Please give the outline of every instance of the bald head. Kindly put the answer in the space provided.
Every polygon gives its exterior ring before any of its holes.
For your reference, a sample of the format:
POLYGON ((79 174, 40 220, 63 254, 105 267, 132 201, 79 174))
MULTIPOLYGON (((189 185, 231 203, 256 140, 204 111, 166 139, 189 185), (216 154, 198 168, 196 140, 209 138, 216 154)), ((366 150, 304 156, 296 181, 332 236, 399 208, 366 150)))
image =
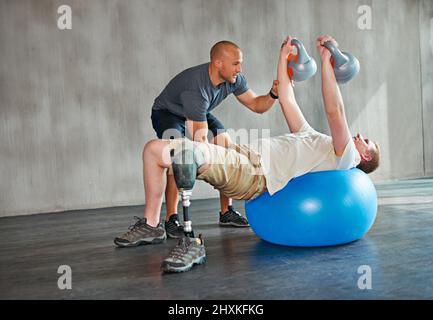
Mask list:
POLYGON ((223 82, 236 83, 237 76, 242 70, 241 66, 242 60, 242 53, 238 46, 234 43, 229 41, 220 41, 214 45, 211 49, 210 54, 211 61, 209 65, 209 69, 211 80, 214 85, 218 85, 223 82))
POLYGON ((212 46, 210 53, 210 57, 211 61, 215 61, 217 59, 221 59, 229 52, 235 50, 240 50, 240 49, 235 43, 228 41, 225 40, 223 41, 218 42, 212 46))

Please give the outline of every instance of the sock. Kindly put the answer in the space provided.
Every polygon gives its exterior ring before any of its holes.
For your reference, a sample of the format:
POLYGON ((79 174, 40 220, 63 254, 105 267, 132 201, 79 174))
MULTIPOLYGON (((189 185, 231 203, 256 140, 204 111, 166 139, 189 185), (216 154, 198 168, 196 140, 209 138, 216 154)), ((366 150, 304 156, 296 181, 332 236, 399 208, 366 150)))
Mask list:
MULTIPOLYGON (((174 213, 168 217, 170 218, 168 219, 171 219, 174 215, 178 216, 178 214, 176 212, 174 213)), ((170 220, 165 220, 168 222, 170 220)), ((177 218, 176 220, 178 220, 177 218)))

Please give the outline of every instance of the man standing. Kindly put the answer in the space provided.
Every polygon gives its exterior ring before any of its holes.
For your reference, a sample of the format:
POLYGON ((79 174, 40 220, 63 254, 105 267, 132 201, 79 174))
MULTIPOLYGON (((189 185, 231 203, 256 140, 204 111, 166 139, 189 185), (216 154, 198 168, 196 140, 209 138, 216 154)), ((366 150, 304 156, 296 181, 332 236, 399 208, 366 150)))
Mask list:
MULTIPOLYGON (((173 78, 155 100, 152 109, 152 125, 159 139, 171 139, 189 136, 192 140, 200 142, 208 142, 226 147, 232 144, 231 139, 221 122, 210 112, 220 104, 229 94, 233 93, 239 102, 255 113, 264 113, 271 108, 278 97, 278 81, 274 80, 271 90, 266 95, 258 96, 248 87, 245 77, 241 72, 241 65, 243 60, 241 50, 235 43, 228 41, 220 41, 211 47, 210 56, 210 62, 184 70, 173 78)), ((183 227, 179 222, 177 212, 179 197, 177 188, 172 173, 168 172, 165 194, 166 202, 166 211, 165 231, 169 237, 178 238, 183 236, 183 227)), ((233 208, 231 199, 220 193, 220 202, 221 208, 219 222, 221 226, 249 227, 248 222, 240 213, 233 208)), ((120 246, 133 246, 146 242, 140 229, 149 227, 144 219, 140 219, 124 235, 115 239, 115 243, 120 246)), ((162 232, 157 241, 163 241, 166 235, 162 232)))

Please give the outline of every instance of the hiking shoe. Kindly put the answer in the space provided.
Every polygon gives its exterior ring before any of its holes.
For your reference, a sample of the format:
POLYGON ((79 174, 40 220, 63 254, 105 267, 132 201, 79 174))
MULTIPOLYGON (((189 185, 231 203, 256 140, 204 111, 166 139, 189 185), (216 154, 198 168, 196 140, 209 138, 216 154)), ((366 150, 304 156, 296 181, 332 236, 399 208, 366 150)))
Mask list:
POLYGON ((179 223, 178 216, 177 214, 174 214, 170 216, 168 221, 166 221, 164 226, 168 237, 171 238, 180 238, 184 237, 184 226, 179 223))
POLYGON ((178 243, 172 250, 166 259, 162 262, 161 269, 165 272, 184 272, 189 270, 195 265, 203 264, 206 260, 206 254, 203 240, 201 235, 197 238, 184 237, 180 239, 178 243))
POLYGON ((115 244, 120 247, 129 247, 138 246, 142 244, 155 244, 163 242, 166 238, 166 233, 164 229, 159 225, 157 227, 153 227, 147 224, 146 218, 141 219, 137 217, 134 217, 137 221, 129 227, 129 231, 121 236, 114 239, 115 244))
POLYGON ((222 226, 246 227, 249 227, 249 224, 246 218, 245 218, 237 211, 231 206, 227 206, 229 210, 225 213, 223 214, 222 215, 220 211, 220 216, 219 225, 222 226))

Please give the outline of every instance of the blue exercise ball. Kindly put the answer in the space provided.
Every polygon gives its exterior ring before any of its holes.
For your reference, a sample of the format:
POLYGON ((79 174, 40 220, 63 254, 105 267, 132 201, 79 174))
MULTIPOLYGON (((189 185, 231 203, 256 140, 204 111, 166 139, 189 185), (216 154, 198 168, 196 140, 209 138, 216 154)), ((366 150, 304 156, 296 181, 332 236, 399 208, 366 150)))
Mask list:
POLYGON ((317 246, 328 246, 348 243, 362 238, 369 230, 375 221, 377 210, 377 195, 375 187, 369 177, 361 170, 355 168, 348 170, 337 170, 308 173, 290 180, 284 188, 271 196, 266 192, 254 200, 246 201, 245 205, 246 215, 251 227, 258 237, 272 243, 281 245, 306 247, 317 246))

